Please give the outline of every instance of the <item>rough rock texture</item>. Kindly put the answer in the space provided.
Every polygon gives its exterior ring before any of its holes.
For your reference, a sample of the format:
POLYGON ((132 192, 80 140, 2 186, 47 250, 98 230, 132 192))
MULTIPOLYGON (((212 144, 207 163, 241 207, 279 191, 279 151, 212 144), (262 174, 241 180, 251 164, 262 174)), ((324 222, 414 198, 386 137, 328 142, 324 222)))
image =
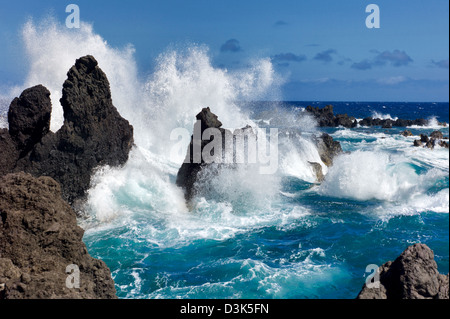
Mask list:
POLYGON ((414 140, 413 144, 416 148, 417 147, 423 146, 423 142, 422 144, 421 140, 414 140))
POLYGON ((333 158, 343 152, 340 144, 338 141, 334 141, 332 137, 328 134, 327 133, 323 133, 321 137, 319 137, 316 141, 318 147, 318 151, 321 159, 324 164, 328 166, 331 166, 333 162, 333 158))
POLYGON ((19 151, 21 157, 30 151, 34 145, 40 141, 44 135, 48 133, 50 128, 51 106, 50 93, 46 88, 40 85, 27 89, 21 94, 19 98, 15 98, 10 105, 8 114, 9 132, 12 138, 17 144, 19 151))
POLYGON ((7 129, 0 129, 0 177, 8 173, 13 171, 14 168, 19 157, 19 153, 17 150, 16 144, 11 137, 7 129))
POLYGON ((434 253, 429 247, 423 244, 415 244, 407 248, 395 261, 386 263, 379 268, 380 288, 368 288, 365 284, 357 298, 360 299, 449 299, 449 275, 445 275, 439 274, 436 263, 434 260, 434 253))
POLYGON ((436 145, 436 144, 444 148, 449 148, 449 144, 443 140, 448 138, 444 137, 442 132, 438 131, 434 131, 429 136, 425 134, 420 134, 420 140, 415 140, 413 144, 416 147, 420 147, 420 146, 429 148, 430 149, 434 149, 436 145))
MULTIPOLYGON (((194 126, 194 132, 199 132, 200 134, 199 138, 194 138, 194 135, 191 136, 191 141, 187 153, 185 161, 182 165, 177 175, 176 184, 184 189, 186 201, 189 201, 194 195, 195 190, 194 185, 197 179, 197 175, 201 171, 202 166, 206 165, 203 156, 198 156, 202 153, 194 155, 194 151, 198 150, 203 153, 203 149, 211 140, 202 140, 201 137, 206 129, 211 128, 217 128, 221 133, 222 139, 223 153, 225 150, 225 133, 232 134, 230 131, 221 128, 222 124, 218 119, 217 115, 211 112, 210 108, 208 107, 203 109, 200 113, 196 115, 197 122, 194 126)), ((225 154, 210 154, 213 155, 222 156, 225 154)))
MULTIPOLYGON (((381 119, 377 118, 367 117, 363 119, 358 122, 355 118, 346 114, 338 114, 335 116, 333 112, 333 105, 328 105, 321 109, 317 107, 307 106, 306 111, 310 113, 317 119, 319 126, 324 127, 334 127, 341 126, 349 128, 355 127, 359 124, 361 126, 382 126, 382 128, 405 127, 415 125, 420 126, 424 126, 428 125, 428 120, 422 119, 411 120, 403 119, 391 120, 393 119, 381 119)), ((446 126, 446 123, 438 123, 443 126, 446 126)))
POLYGON ((442 132, 440 131, 435 131, 431 133, 430 136, 432 138, 439 139, 443 139, 444 137, 442 132))
POLYGON ((401 135, 406 137, 413 136, 412 132, 408 130, 406 130, 402 132, 401 135))
POLYGON ((77 225, 76 214, 68 204, 62 199, 60 185, 51 178, 47 177, 36 178, 24 173, 7 174, 0 179, 0 299, 65 298, 116 298, 114 284, 108 267, 102 261, 92 258, 88 253, 82 240, 83 230, 77 225), (78 265, 80 272, 80 288, 67 288, 66 279, 70 273, 66 273, 66 267, 71 264, 78 265))
POLYGON ((392 128, 393 124, 393 121, 389 119, 386 119, 382 124, 382 128, 392 128))
MULTIPOLYGON (((133 143, 133 127, 124 119, 120 115, 112 103, 110 88, 107 77, 98 66, 96 61, 91 55, 78 59, 73 67, 68 71, 68 77, 63 86, 63 94, 61 100, 64 112, 64 125, 55 133, 49 132, 50 100, 48 91, 44 87, 39 86, 26 90, 19 99, 15 99, 11 104, 9 113, 11 138, 15 142, 20 158, 15 165, 13 172, 24 171, 38 177, 43 175, 52 177, 61 184, 64 199, 68 200, 72 204, 77 199, 83 198, 90 183, 90 178, 95 168, 101 165, 117 166, 125 163, 133 143)), ((10 144, 7 138, 0 138, 0 144, 10 144)), ((4 170, 3 174, 12 170, 4 170)))

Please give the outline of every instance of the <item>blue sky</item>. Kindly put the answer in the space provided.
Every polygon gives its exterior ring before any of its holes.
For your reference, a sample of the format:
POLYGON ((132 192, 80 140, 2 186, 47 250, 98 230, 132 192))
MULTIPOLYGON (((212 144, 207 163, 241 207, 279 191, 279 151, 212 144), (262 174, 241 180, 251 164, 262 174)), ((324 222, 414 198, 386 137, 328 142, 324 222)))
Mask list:
POLYGON ((64 11, 67 5, 73 2, 79 6, 82 20, 93 24, 95 32, 102 36, 112 46, 121 48, 130 43, 135 47, 137 63, 143 73, 151 71, 156 57, 170 46, 191 43, 203 44, 209 47, 211 58, 215 66, 231 69, 244 67, 253 58, 270 57, 276 70, 287 80, 282 89, 284 100, 363 101, 449 101, 449 2, 445 0, 375 0, 371 1, 355 0, 317 0, 275 1, 253 0, 226 1, 204 0, 126 1, 68 1, 54 0, 32 1, 0 1, 0 83, 9 85, 22 82, 27 70, 21 52, 20 29, 30 17, 37 21, 51 15, 63 24, 68 14, 64 11), (377 29, 368 29, 365 24, 366 16, 365 7, 372 2, 379 6, 381 27, 377 29))

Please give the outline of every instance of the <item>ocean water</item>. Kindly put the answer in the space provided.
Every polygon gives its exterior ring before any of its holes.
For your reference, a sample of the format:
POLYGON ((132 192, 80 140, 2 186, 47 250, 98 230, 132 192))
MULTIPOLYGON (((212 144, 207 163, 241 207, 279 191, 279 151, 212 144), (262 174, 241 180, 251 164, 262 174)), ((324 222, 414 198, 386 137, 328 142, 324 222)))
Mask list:
MULTIPOLYGON (((94 55, 110 80, 113 100, 120 113, 135 127, 135 145, 126 164, 119 168, 101 167, 96 172, 78 223, 85 229, 84 241, 91 256, 104 260, 111 270, 119 298, 355 298, 365 282, 367 264, 380 265, 395 258, 409 245, 420 242, 434 250, 436 262, 441 273, 449 272, 449 150, 438 146, 433 150, 412 147, 413 141, 421 133, 430 133, 438 128, 448 137, 450 129, 438 126, 438 122, 449 122, 448 103, 332 102, 257 102, 283 100, 279 89, 282 82, 268 59, 256 59, 243 69, 232 71, 214 67, 207 47, 192 45, 162 52, 149 76, 141 77, 130 46, 121 50, 112 48, 86 24, 75 34, 51 20, 40 24, 28 23, 22 28, 30 71, 22 87, 12 88, 1 97, 6 101, 26 87, 42 83, 53 93, 52 131, 56 131, 62 123, 62 111, 58 101, 67 71, 78 57, 88 54, 94 55), (182 192, 174 183, 188 146, 173 136, 174 129, 186 129, 191 134, 196 114, 208 105, 227 128, 240 128, 247 125, 279 129, 278 168, 275 174, 264 175, 250 166, 231 171, 221 171, 208 180, 206 196, 194 198, 191 209, 186 206, 182 192), (405 138, 399 134, 404 128, 382 129, 378 127, 322 128, 303 110, 307 105, 322 106, 333 103, 336 113, 347 113, 358 118, 369 116, 388 118, 431 118, 429 127, 409 127, 415 136, 405 138), (340 142, 345 153, 336 158, 332 167, 325 167, 311 138, 326 131, 340 142), (308 161, 320 163, 327 177, 318 185, 308 161)), ((0 114, 5 114, 8 102, 4 101, 0 114)))
MULTIPOLYGON (((219 193, 218 199, 197 198, 193 212, 179 208, 180 202, 166 201, 177 172, 177 166, 165 167, 167 181, 149 182, 148 177, 138 176, 139 166, 113 173, 102 172, 99 185, 92 194, 98 201, 107 186, 108 196, 102 200, 114 201, 115 216, 108 215, 106 221, 88 226, 84 239, 91 254, 103 260, 111 267, 119 298, 355 298, 364 283, 366 266, 370 264, 380 265, 397 257, 407 246, 418 242, 428 244, 434 251, 440 273, 449 272, 449 150, 438 147, 433 150, 412 147, 412 143, 419 133, 431 133, 435 127, 410 128, 415 137, 404 137, 399 134, 405 128, 383 129, 375 127, 319 129, 330 133, 349 152, 335 159, 334 165, 327 170, 325 181, 319 185, 314 183, 309 167, 305 163, 305 157, 313 160, 315 150, 308 140, 308 133, 295 125, 290 127, 291 137, 295 128, 303 134, 294 138, 300 147, 282 151, 278 176, 265 177, 226 173, 216 178, 227 185, 215 193, 219 193)), ((93 210, 102 216, 104 203, 92 203, 93 210)), ((443 104, 442 112, 436 112, 434 116, 448 119, 447 106, 443 104)), ((408 103, 411 110, 420 108, 416 103, 408 103)), ((448 136, 448 128, 439 129, 448 136)), ((287 110, 291 104, 281 103, 287 110)), ((395 110, 391 108, 391 115, 396 116, 395 110)), ((135 156, 150 156, 144 153, 135 156)))

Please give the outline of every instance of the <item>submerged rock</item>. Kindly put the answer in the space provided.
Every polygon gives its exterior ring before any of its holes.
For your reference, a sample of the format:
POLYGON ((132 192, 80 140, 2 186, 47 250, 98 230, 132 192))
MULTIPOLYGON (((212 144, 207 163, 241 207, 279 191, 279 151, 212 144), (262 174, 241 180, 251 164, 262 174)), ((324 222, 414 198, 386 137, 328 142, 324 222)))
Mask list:
POLYGON ((60 185, 50 177, 42 177, 36 178, 26 173, 18 173, 0 176, 0 299, 31 299, 68 298, 72 299, 85 298, 116 298, 114 284, 109 269, 104 262, 93 258, 88 253, 86 247, 82 240, 83 231, 77 224, 76 215, 68 203, 62 199, 60 185), (76 265, 80 273, 79 288, 65 285, 69 275, 66 271, 69 265, 76 265))
MULTIPOLYGON (((19 154, 14 164, 8 163, 8 169, 2 169, 1 173, 24 171, 38 177, 43 175, 52 177, 61 184, 63 197, 72 204, 76 200, 82 198, 89 187, 90 179, 94 169, 101 165, 119 166, 126 162, 133 143, 133 128, 128 121, 121 117, 112 102, 110 88, 107 77, 99 67, 94 57, 87 56, 78 59, 73 67, 68 71, 68 77, 63 86, 63 94, 61 100, 64 112, 64 125, 55 133, 49 131, 51 104, 48 90, 42 86, 38 86, 25 90, 20 97, 15 99, 11 104, 9 112, 9 134, 19 154)), ((7 134, 3 132, 0 144, 10 146, 7 134)), ((7 151, 12 153, 11 146, 7 151)))
POLYGON ((413 144, 416 148, 417 147, 423 146, 423 144, 421 140, 414 140, 413 144))
POLYGON ((444 137, 442 132, 440 131, 435 131, 431 133, 430 136, 431 138, 438 139, 443 139, 444 137))
POLYGON ((441 147, 448 148, 449 146, 447 142, 445 141, 446 137, 444 137, 442 132, 438 131, 434 131, 429 136, 425 134, 420 134, 420 140, 415 140, 413 144, 416 147, 420 147, 420 146, 429 148, 430 149, 434 149, 437 144, 441 147))
POLYGON ((427 143, 429 141, 429 137, 425 134, 420 134, 420 141, 423 143, 427 143))
POLYGON ((415 244, 410 246, 393 262, 390 261, 379 267, 379 287, 368 288, 366 284, 363 287, 357 298, 360 299, 449 299, 449 275, 445 275, 439 274, 432 250, 427 246, 423 244, 415 244))
POLYGON ((412 132, 408 130, 406 130, 402 132, 401 135, 406 137, 413 136, 412 132))

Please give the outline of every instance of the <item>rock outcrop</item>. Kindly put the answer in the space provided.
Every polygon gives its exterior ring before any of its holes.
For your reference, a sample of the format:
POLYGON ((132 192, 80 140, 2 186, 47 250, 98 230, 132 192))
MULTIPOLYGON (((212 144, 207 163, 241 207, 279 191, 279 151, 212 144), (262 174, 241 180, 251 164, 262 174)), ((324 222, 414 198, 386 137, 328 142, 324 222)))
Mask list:
POLYGON ((346 114, 337 114, 335 117, 333 110, 333 105, 328 105, 321 109, 317 107, 307 106, 306 111, 310 113, 317 119, 319 126, 324 127, 336 127, 341 126, 349 128, 357 126, 357 121, 354 117, 350 117, 346 114))
MULTIPOLYGON (((317 107, 307 106, 306 111, 312 114, 316 119, 320 127, 335 127, 342 126, 348 128, 356 127, 359 123, 360 126, 380 126, 387 129, 394 127, 405 127, 414 125, 421 126, 425 126, 429 124, 429 121, 425 119, 417 119, 413 120, 403 119, 384 119, 369 117, 367 117, 359 121, 352 116, 348 116, 347 114, 340 114, 334 115, 333 109, 333 105, 328 105, 320 109, 317 107)), ((439 125, 446 126, 446 123, 439 123, 439 125)))
POLYGON ((16 172, 23 171, 38 177, 43 175, 52 177, 61 184, 63 197, 72 204, 78 199, 82 199, 89 187, 91 174, 96 167, 103 165, 117 166, 125 163, 133 143, 133 127, 118 112, 112 102, 110 88, 107 77, 99 67, 94 57, 88 56, 78 59, 73 67, 68 71, 68 77, 63 86, 63 94, 61 100, 64 112, 64 125, 55 133, 49 131, 51 107, 50 94, 43 86, 38 86, 25 90, 20 97, 13 100, 8 114, 9 122, 9 135, 4 131, 0 131, 0 146, 4 146, 11 158, 5 160, 2 155, 5 166, 0 172, 2 175, 12 171, 16 172), (13 144, 16 150, 14 158, 13 144))
POLYGON ((435 149, 433 148, 437 145, 444 148, 449 148, 449 144, 443 139, 448 139, 448 137, 444 137, 442 132, 438 131, 434 131, 429 136, 425 134, 420 134, 420 139, 418 140, 414 140, 413 145, 416 147, 426 147, 430 149, 435 149))
POLYGON ((233 135, 230 131, 221 128, 222 124, 218 119, 217 115, 211 112, 210 107, 201 109, 203 110, 196 116, 197 121, 194 126, 194 133, 191 137, 191 141, 187 153, 186 158, 177 175, 176 184, 184 190, 186 200, 189 201, 194 195, 195 188, 194 185, 197 179, 197 175, 201 171, 202 167, 211 163, 206 163, 204 158, 202 155, 204 147, 215 139, 213 138, 210 140, 203 140, 202 137, 205 130, 211 128, 216 129, 220 132, 222 141, 222 154, 209 154, 212 156, 219 156, 223 159, 225 148, 226 134, 233 135))
POLYGON ((9 132, 13 140, 15 141, 20 152, 19 156, 23 156, 31 150, 33 146, 39 142, 50 130, 51 104, 50 93, 46 88, 40 85, 27 89, 21 94, 19 98, 16 98, 11 102, 8 114, 9 132))
POLYGON ((412 132, 408 130, 406 130, 402 132, 401 135, 406 137, 413 136, 412 132))
POLYGON ((17 149, 17 145, 16 144, 10 135, 8 129, 0 129, 0 176, 2 176, 13 171, 15 167, 17 161, 19 157, 19 153, 17 149))
POLYGON ((77 224, 76 215, 68 203, 62 199, 60 185, 50 177, 42 177, 36 178, 26 173, 16 173, 0 176, 0 299, 29 299, 68 298, 72 299, 85 298, 103 299, 116 298, 114 284, 109 269, 104 262, 93 258, 88 254, 86 247, 82 240, 83 231, 77 224), (65 284, 75 268, 66 273, 70 264, 79 268, 79 287, 65 284))
POLYGON ((318 149, 319 154, 322 161, 326 166, 331 166, 333 163, 333 158, 342 153, 343 151, 340 142, 336 141, 327 133, 323 133, 319 138, 316 138, 316 142, 318 149))
POLYGON ((449 275, 443 275, 438 272, 437 265, 434 259, 434 253, 429 247, 423 244, 416 244, 408 247, 394 262, 390 261, 379 267, 379 288, 374 287, 370 288, 365 284, 362 289, 357 298, 360 299, 449 299, 449 275))

